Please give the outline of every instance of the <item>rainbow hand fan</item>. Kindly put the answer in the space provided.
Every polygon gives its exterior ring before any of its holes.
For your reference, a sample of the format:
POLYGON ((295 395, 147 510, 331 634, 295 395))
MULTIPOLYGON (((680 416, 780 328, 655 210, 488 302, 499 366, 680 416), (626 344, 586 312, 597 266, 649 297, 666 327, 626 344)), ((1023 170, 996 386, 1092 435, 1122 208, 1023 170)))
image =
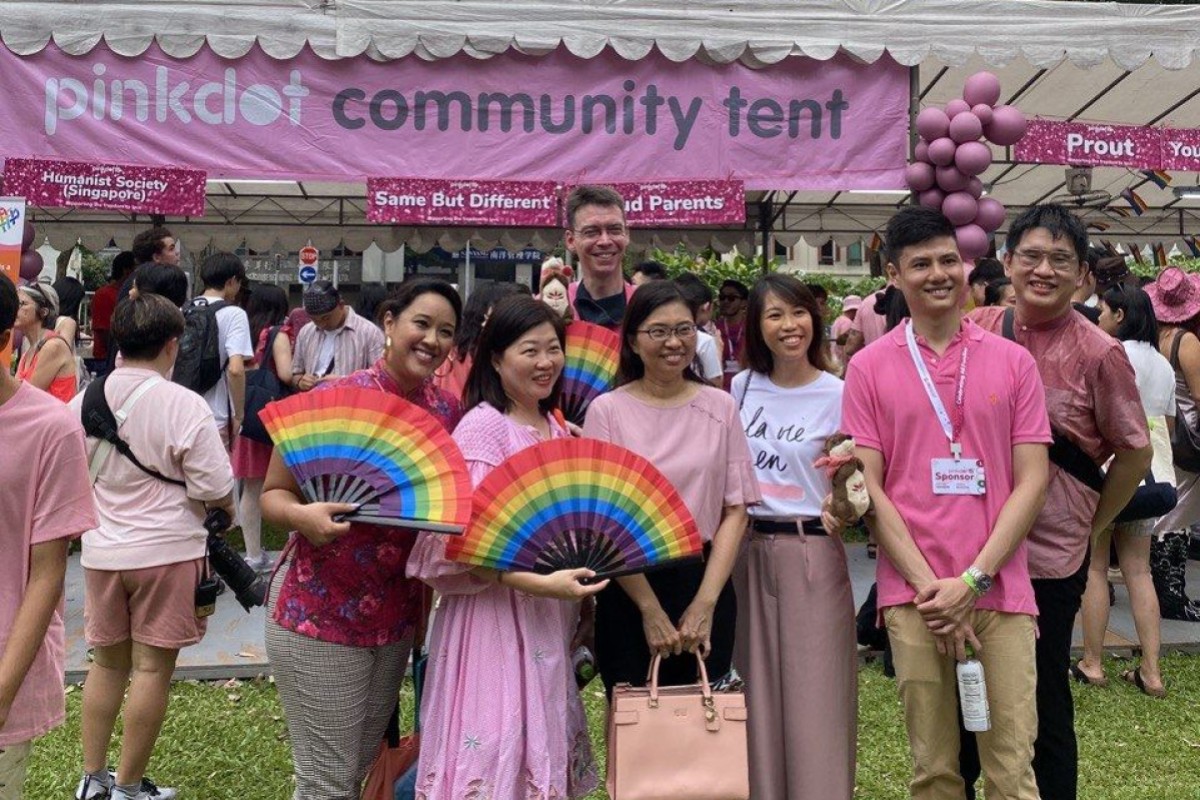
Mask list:
POLYGON ((582 426, 587 408, 595 398, 611 389, 617 373, 620 348, 620 338, 618 334, 598 325, 579 321, 568 324, 566 336, 565 359, 561 397, 561 408, 567 419, 582 426))
POLYGON ((473 518, 466 534, 447 543, 448 558, 504 571, 515 570, 549 573, 557 570, 586 567, 602 578, 644 571, 680 560, 701 557, 702 543, 695 521, 675 488, 650 462, 630 451, 609 443, 586 439, 563 438, 528 447, 501 463, 475 488, 473 518))
POLYGON ((307 500, 314 502, 339 502, 357 505, 359 509, 345 517, 355 521, 448 533, 461 533, 470 519, 471 483, 461 452, 437 419, 419 407, 396 396, 375 390, 347 387, 299 393, 267 405, 259 414, 279 453, 307 500))

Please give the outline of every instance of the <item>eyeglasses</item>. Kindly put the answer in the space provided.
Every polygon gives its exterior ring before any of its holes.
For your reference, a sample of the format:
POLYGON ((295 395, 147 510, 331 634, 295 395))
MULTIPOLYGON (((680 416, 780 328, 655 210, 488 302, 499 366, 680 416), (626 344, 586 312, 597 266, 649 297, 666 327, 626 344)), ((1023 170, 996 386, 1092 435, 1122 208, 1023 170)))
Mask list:
POLYGON ((1031 269, 1038 267, 1044 260, 1048 260, 1051 267, 1055 272, 1066 273, 1072 271, 1078 262, 1075 255, 1061 251, 1047 251, 1018 249, 1013 252, 1019 264, 1024 268, 1031 269))
POLYGON ((734 301, 743 299, 740 294, 734 293, 720 293, 717 298, 721 301, 734 301))
POLYGON ((641 329, 637 332, 646 334, 652 341, 659 342, 664 342, 668 340, 673 336, 681 340, 689 339, 695 336, 697 331, 696 325, 689 323, 683 323, 672 328, 665 326, 653 326, 649 328, 641 329))
POLYGON ((582 229, 574 230, 574 233, 580 238, 586 241, 592 241, 600 239, 606 233, 610 239, 619 239, 627 236, 629 230, 623 225, 615 224, 602 227, 598 226, 588 226, 582 229))

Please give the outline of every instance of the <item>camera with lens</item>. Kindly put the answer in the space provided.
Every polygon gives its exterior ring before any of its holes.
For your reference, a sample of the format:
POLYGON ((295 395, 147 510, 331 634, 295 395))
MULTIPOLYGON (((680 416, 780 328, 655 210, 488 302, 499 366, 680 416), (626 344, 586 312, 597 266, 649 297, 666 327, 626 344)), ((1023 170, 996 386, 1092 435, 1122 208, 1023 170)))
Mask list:
POLYGON ((226 541, 222 533, 230 527, 232 522, 230 515, 222 508, 213 508, 208 511, 204 524, 207 534, 208 557, 210 565, 219 576, 233 591, 237 600, 246 611, 250 611, 253 607, 265 605, 266 587, 263 580, 226 541))

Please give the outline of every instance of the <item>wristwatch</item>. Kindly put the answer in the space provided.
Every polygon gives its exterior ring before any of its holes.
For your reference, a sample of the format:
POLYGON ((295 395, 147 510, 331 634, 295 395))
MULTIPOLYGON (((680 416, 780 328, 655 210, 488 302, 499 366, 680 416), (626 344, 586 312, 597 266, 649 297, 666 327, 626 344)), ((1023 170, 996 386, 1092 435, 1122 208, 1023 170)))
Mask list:
POLYGON ((993 582, 993 578, 975 566, 970 566, 963 574, 961 578, 976 595, 980 597, 984 595, 992 588, 993 582))

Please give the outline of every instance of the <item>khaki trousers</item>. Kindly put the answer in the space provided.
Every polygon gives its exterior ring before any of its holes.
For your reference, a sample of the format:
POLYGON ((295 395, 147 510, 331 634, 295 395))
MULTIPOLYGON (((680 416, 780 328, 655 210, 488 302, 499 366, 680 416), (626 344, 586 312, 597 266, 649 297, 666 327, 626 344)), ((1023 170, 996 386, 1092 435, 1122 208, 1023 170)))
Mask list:
MULTIPOLYGON (((1027 615, 977 610, 972 613, 972 625, 983 649, 976 655, 984 667, 992 729, 977 736, 988 800, 1038 800, 1039 796, 1032 766, 1033 746, 1037 731, 1035 645, 1034 619, 1027 615)), ((893 651, 898 686, 903 703, 913 765, 911 796, 923 800, 962 800, 965 786, 959 772, 959 712, 954 658, 937 654, 936 644, 914 604, 885 608, 884 615, 893 651)))

